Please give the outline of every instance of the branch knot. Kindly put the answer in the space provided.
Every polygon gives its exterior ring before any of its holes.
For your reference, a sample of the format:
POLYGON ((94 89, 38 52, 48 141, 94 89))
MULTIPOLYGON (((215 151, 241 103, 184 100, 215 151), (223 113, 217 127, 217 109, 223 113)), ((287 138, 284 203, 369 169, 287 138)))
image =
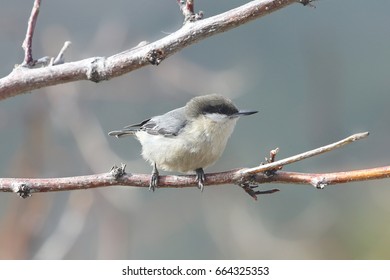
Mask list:
POLYGON ((315 8, 317 7, 313 4, 311 3, 317 0, 299 0, 299 4, 300 3, 304 6, 308 6, 314 8, 315 8))
POLYGON ((123 163, 122 162, 120 167, 119 167, 115 165, 111 168, 110 173, 115 179, 115 180, 119 180, 118 179, 126 174, 125 170, 126 166, 127 165, 123 163))
POLYGON ((164 55, 164 51, 161 49, 154 49, 147 53, 146 58, 152 65, 154 65, 158 66, 162 61, 165 57, 164 55))
POLYGON ((106 75, 105 68, 105 58, 103 57, 97 57, 93 59, 92 59, 86 73, 87 77, 87 79, 97 83, 101 81, 106 80, 108 79, 106 75))
POLYGON ((326 179, 325 177, 319 177, 321 178, 316 177, 312 179, 311 183, 315 188, 319 189, 323 189, 329 184, 326 179))
POLYGON ((19 197, 24 199, 30 197, 31 197, 31 188, 25 183, 20 183, 13 187, 13 191, 19 195, 19 197))

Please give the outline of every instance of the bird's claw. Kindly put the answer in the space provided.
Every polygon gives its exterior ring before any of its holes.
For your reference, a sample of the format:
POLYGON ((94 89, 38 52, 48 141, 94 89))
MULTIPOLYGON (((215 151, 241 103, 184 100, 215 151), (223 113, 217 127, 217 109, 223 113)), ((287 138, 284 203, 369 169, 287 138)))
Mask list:
POLYGON ((196 179, 198 183, 198 189, 200 189, 202 193, 203 192, 204 186, 205 176, 204 172, 202 168, 199 168, 195 170, 196 172, 196 179))
POLYGON ((149 191, 153 191, 153 193, 158 186, 159 172, 158 172, 156 164, 154 164, 149 185, 149 191))
POLYGON ((158 178, 159 174, 157 173, 152 173, 149 185, 149 191, 153 191, 153 193, 158 186, 158 178))

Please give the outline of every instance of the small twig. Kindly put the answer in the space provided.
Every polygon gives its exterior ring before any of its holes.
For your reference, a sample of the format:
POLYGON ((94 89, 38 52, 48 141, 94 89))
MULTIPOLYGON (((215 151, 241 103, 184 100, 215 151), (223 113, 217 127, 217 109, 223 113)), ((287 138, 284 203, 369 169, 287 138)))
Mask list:
POLYGON ((34 66, 35 62, 33 59, 32 52, 32 41, 36 23, 38 17, 41 1, 42 0, 35 0, 34 3, 28 23, 27 29, 26 36, 22 45, 23 50, 24 49, 25 53, 24 62, 23 60, 22 66, 34 66))
POLYGON ((272 194, 281 190, 278 189, 274 189, 262 191, 258 190, 254 190, 259 187, 257 186, 259 185, 252 185, 248 183, 246 183, 241 186, 245 192, 249 195, 255 200, 257 201, 257 196, 259 195, 268 194, 272 194))
POLYGON ((186 0, 186 6, 187 10, 189 10, 193 15, 194 13, 194 0, 186 0))
MULTIPOLYGON (((279 151, 279 148, 277 148, 270 151, 269 158, 265 157, 265 162, 268 164, 275 162, 276 156, 279 151)), ((283 166, 280 166, 274 169, 269 169, 264 172, 265 175, 268 176, 273 176, 277 171, 282 169, 283 166)), ((262 162, 260 165, 264 165, 265 163, 262 162)))
POLYGON ((52 64, 50 65, 56 65, 63 64, 65 62, 64 55, 65 52, 71 44, 71 42, 70 41, 66 41, 60 51, 56 58, 54 60, 52 64))
POLYGON ((345 145, 364 138, 370 134, 367 132, 355 134, 337 142, 328 145, 309 151, 293 156, 275 162, 267 163, 269 164, 260 165, 257 167, 246 169, 242 174, 254 174, 267 171, 268 170, 273 170, 277 169, 282 166, 297 162, 305 159, 311 157, 339 148, 345 145))
POLYGON ((275 162, 275 160, 276 156, 279 151, 279 148, 276 148, 270 151, 270 153, 269 158, 265 158, 266 162, 269 163, 275 162))
POLYGON ((184 16, 184 24, 188 22, 193 22, 203 18, 203 13, 204 12, 200 11, 197 13, 194 12, 194 0, 177 0, 177 1, 182 12, 184 16))

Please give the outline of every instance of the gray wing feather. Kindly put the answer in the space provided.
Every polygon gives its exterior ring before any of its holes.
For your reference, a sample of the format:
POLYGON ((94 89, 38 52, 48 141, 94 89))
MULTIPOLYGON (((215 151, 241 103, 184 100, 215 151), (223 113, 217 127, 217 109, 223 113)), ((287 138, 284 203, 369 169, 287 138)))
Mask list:
POLYGON ((143 124, 140 129, 145 131, 150 134, 155 135, 162 135, 168 137, 173 136, 177 136, 186 124, 187 123, 184 112, 184 108, 183 107, 171 111, 161 116, 157 116, 152 118, 143 124))
MULTIPOLYGON (((185 116, 184 107, 182 107, 177 109, 170 111, 163 115, 153 117, 145 120, 140 123, 127 126, 122 130, 120 131, 121 135, 131 135, 138 131, 144 131, 152 135, 162 135, 168 137, 177 136, 185 126, 187 122, 185 116)), ((118 136, 119 135, 111 134, 114 136, 118 136)))

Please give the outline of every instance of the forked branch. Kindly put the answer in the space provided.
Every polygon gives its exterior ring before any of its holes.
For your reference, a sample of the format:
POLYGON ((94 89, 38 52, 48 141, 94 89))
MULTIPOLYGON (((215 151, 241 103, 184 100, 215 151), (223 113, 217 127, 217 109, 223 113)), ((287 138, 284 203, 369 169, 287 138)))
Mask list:
POLYGON ((263 164, 257 167, 247 169, 242 173, 247 174, 254 174, 271 170, 277 170, 281 167, 286 165, 300 161, 305 159, 311 157, 339 148, 345 145, 367 137, 369 134, 367 131, 362 133, 355 134, 346 138, 334 143, 303 153, 287 158, 277 161, 272 161, 267 164, 263 164))

